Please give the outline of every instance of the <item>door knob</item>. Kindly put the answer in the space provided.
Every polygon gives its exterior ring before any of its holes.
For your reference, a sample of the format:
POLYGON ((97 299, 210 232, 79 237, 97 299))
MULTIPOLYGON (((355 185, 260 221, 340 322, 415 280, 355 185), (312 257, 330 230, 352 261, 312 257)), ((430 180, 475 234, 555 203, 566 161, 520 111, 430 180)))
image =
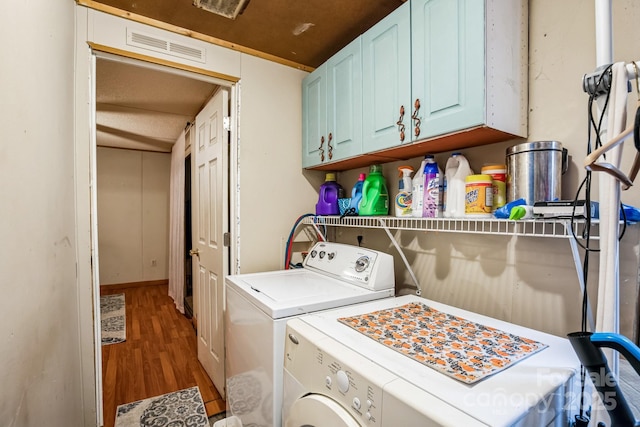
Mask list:
POLYGON ((190 256, 194 256, 195 255, 199 257, 199 250, 198 248, 194 248, 189 251, 190 256))

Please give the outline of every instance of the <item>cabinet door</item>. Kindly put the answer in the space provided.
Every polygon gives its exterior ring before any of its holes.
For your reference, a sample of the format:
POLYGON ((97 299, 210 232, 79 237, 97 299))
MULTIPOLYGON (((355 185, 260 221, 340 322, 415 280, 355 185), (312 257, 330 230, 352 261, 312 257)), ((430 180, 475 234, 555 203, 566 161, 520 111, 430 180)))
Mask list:
POLYGON ((302 127, 303 131, 302 140, 302 167, 318 166, 328 160, 326 153, 327 147, 326 137, 327 121, 327 99, 326 97, 327 89, 326 65, 324 64, 304 78, 302 85, 302 115, 303 123, 302 127))
POLYGON ((410 13, 410 6, 408 1, 362 35, 363 75, 363 152, 371 152, 395 146, 411 140, 410 131, 411 102, 410 13), (405 139, 401 141, 398 123, 402 106, 405 112, 402 122, 405 126, 405 139))
POLYGON ((333 161, 348 158, 362 153, 362 75, 361 52, 361 39, 358 38, 329 59, 327 63, 327 145, 326 160, 333 161))
POLYGON ((485 123, 485 0, 411 0, 412 55, 412 91, 413 99, 420 99, 421 134, 415 139, 421 139, 460 130, 485 123))

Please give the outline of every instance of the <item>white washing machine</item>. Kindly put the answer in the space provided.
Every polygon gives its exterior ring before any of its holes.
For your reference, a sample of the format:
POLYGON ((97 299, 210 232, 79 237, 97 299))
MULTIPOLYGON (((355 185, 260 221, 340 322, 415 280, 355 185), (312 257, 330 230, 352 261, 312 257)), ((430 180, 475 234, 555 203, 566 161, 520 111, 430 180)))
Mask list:
POLYGON ((580 394, 579 374, 580 365, 568 340, 414 296, 404 296, 302 316, 287 323, 284 369, 283 427, 315 426, 320 427, 503 426, 567 426, 577 413, 580 394), (337 320, 397 308, 414 303, 422 303, 440 312, 542 343, 546 347, 509 366, 471 384, 452 378, 402 353, 401 349, 389 347, 342 323, 337 320))
POLYGON ((225 339, 226 343, 226 392, 227 414, 241 420, 244 427, 282 427, 281 411, 282 406, 284 345, 286 321, 298 316, 323 310, 374 300, 393 297, 395 292, 393 257, 388 254, 360 247, 327 242, 315 244, 302 264, 302 269, 235 275, 226 277, 225 339))

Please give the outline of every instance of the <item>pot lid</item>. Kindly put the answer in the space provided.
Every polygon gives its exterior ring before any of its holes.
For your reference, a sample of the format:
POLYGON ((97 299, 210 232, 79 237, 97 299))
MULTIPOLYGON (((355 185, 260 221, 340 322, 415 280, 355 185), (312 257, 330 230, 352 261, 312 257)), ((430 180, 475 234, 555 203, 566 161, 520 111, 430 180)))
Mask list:
POLYGON ((507 148, 506 153, 507 156, 524 152, 535 151, 562 151, 562 144, 558 141, 534 141, 520 144, 507 148))

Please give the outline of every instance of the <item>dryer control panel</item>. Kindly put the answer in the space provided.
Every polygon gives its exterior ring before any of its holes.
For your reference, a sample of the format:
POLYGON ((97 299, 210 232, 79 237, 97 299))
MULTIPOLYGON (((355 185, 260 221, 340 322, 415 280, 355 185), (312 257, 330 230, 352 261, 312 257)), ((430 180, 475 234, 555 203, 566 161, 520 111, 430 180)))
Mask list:
POLYGON ((381 290, 395 288, 393 257, 386 253, 356 246, 342 244, 330 242, 318 242, 310 250, 303 263, 303 267, 371 290, 381 290))

